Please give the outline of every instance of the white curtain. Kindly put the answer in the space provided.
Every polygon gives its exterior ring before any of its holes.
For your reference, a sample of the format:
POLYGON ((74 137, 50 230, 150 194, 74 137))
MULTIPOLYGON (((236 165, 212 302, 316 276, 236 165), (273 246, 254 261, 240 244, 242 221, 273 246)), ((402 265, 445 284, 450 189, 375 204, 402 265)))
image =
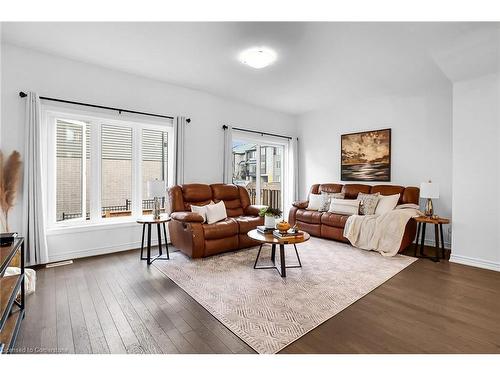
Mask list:
POLYGON ((175 135, 175 164, 174 185, 184 184, 184 170, 185 156, 184 158, 185 150, 185 137, 186 117, 177 117, 175 123, 175 129, 174 127, 175 135))
POLYGON ((40 100, 37 94, 32 92, 28 92, 26 100, 25 139, 24 174, 24 189, 23 234, 25 238, 26 263, 29 265, 40 264, 48 263, 48 254, 45 227, 45 220, 44 193, 42 177, 43 162, 42 164, 41 107, 40 100))
POLYGON ((223 163, 223 183, 232 183, 233 164, 232 155, 232 126, 226 126, 224 133, 224 140, 223 163))
POLYGON ((287 195, 285 201, 285 210, 291 209, 292 202, 298 200, 299 186, 298 188, 299 174, 298 145, 298 137, 293 137, 289 140, 288 149, 288 170, 287 187, 287 195))

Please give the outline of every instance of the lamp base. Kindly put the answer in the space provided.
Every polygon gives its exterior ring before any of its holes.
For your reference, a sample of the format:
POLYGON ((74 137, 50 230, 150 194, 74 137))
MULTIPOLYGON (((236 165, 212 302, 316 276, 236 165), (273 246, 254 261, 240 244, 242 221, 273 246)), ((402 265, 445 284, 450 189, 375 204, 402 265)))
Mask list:
POLYGON ((160 201, 158 197, 154 197, 152 213, 153 217, 154 220, 158 220, 160 219, 161 211, 160 205, 160 201))
POLYGON ((425 208, 425 212, 424 212, 426 216, 431 217, 434 215, 433 206, 432 200, 429 198, 428 197, 425 208))

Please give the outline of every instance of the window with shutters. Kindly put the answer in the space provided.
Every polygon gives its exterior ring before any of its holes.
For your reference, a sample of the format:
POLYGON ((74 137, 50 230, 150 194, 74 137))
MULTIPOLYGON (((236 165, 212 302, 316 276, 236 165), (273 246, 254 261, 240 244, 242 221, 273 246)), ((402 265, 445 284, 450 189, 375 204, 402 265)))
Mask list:
MULTIPOLYGON (((61 112, 47 109, 44 113, 48 132, 47 159, 48 192, 47 196, 49 225, 69 226, 100 222, 131 220, 138 216, 151 213, 153 198, 148 196, 146 187, 149 180, 163 180, 167 186, 172 184, 173 171, 173 125, 171 120, 156 122, 145 120, 114 118, 110 116, 102 117, 80 112, 61 112)), ((165 207, 165 197, 161 200, 163 210, 165 207)))

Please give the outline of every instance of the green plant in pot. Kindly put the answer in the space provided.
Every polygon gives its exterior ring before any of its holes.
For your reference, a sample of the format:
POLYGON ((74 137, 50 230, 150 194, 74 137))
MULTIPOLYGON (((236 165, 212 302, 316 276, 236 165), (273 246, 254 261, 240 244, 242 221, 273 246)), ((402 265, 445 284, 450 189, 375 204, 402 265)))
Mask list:
POLYGON ((262 207, 264 208, 260 209, 259 215, 265 219, 264 224, 266 228, 275 228, 276 223, 275 221, 276 219, 281 217, 282 212, 281 210, 277 208, 267 207, 262 207))

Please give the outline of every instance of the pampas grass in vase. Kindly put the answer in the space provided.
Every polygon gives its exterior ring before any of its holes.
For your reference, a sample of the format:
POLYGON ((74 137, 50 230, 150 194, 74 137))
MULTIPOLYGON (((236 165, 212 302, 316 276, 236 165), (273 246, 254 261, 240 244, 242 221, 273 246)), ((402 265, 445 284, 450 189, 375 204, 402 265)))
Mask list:
POLYGON ((21 154, 17 151, 13 151, 5 163, 2 151, 0 151, 0 232, 10 232, 8 217, 9 211, 14 207, 17 193, 19 187, 21 171, 21 154))

